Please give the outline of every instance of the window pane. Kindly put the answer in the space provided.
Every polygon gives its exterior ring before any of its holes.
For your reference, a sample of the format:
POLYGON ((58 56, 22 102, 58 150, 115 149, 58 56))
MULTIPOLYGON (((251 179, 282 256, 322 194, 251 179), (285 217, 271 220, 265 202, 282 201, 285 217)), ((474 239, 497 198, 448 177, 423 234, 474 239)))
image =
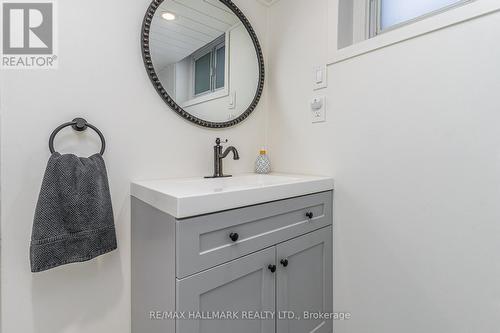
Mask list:
POLYGON ((225 83, 225 46, 222 47, 216 50, 216 89, 223 88, 225 83))
POLYGON ((433 12, 446 7, 464 1, 462 0, 420 0, 416 1, 388 0, 380 0, 381 6, 381 29, 383 30, 395 25, 405 22, 433 12))
POLYGON ((195 95, 197 95, 211 90, 210 85, 211 77, 210 73, 211 69, 211 53, 209 53, 204 56, 200 58, 195 61, 195 95))

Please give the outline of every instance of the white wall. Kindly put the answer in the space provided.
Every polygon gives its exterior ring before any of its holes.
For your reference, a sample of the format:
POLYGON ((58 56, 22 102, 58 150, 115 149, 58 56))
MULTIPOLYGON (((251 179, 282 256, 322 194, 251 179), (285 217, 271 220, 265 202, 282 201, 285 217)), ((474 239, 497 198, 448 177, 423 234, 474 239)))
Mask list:
POLYGON ((327 18, 325 14, 329 0, 288 0, 278 2, 270 11, 268 44, 273 46, 269 54, 269 146, 275 170, 333 175, 336 179, 335 274, 335 311, 352 311, 353 320, 335 323, 337 333, 389 333, 498 332, 500 305, 500 263, 498 255, 500 251, 500 100, 500 45, 498 41, 500 13, 492 14, 328 67, 329 88, 321 93, 328 96, 327 123, 311 125, 308 103, 314 95, 311 89, 312 66, 326 61, 327 18))
POLYGON ((353 44, 353 10, 354 4, 353 0, 339 0, 338 11, 338 35, 337 40, 338 48, 346 47, 353 44))
POLYGON ((176 84, 176 75, 177 71, 176 64, 170 64, 160 69, 157 73, 158 77, 166 91, 167 91, 169 95, 177 101, 177 94, 178 90, 176 84))
MULTIPOLYGON (((239 149, 242 160, 225 162, 227 172, 250 172, 258 152, 265 140, 265 99, 248 120, 233 129, 220 131, 198 128, 179 117, 164 104, 151 85, 143 67, 139 42, 141 22, 149 0, 124 0, 76 0, 58 2, 59 46, 59 69, 52 71, 13 71, 2 73, 1 84, 1 160, 2 296, 2 332, 43 333, 121 333, 130 331, 130 223, 129 182, 134 179, 208 175, 213 172, 213 142, 217 136, 227 138, 239 149), (102 130, 108 140, 108 149, 105 155, 111 185, 117 232, 119 250, 90 262, 65 266, 39 274, 31 274, 29 264, 29 244, 34 210, 46 162, 49 156, 47 145, 49 135, 55 127, 77 116, 83 116, 102 130)), ((70 129, 57 137, 56 146, 61 152, 92 153, 99 149, 99 141, 88 133, 78 137, 70 129)), ((236 0, 237 5, 247 14, 261 40, 265 42, 266 8, 252 1, 236 0)))

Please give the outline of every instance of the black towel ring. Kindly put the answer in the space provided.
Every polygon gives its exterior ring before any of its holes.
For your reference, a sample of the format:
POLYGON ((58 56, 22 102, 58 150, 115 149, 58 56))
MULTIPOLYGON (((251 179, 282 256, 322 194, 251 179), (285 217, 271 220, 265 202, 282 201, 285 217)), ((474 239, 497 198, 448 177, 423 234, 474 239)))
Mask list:
POLYGON ((51 154, 55 153, 54 144, 54 139, 58 132, 64 128, 70 126, 75 130, 80 132, 84 131, 88 128, 93 129, 99 136, 102 143, 100 155, 104 154, 106 146, 105 139, 103 135, 96 127, 89 123, 83 118, 74 118, 73 121, 65 123, 61 125, 54 130, 50 136, 49 141, 49 147, 51 154))

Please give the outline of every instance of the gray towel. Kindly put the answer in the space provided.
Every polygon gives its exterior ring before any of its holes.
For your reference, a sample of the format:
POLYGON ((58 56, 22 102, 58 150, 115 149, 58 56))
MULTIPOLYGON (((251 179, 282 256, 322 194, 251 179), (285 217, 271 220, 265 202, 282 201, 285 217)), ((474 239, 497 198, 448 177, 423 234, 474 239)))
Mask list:
POLYGON ((86 261, 111 251, 117 248, 116 237, 110 192, 105 164, 100 154, 96 154, 88 158, 81 158, 71 154, 63 155, 56 152, 50 157, 43 180, 34 218, 30 252, 32 272, 39 272, 69 263, 86 261))

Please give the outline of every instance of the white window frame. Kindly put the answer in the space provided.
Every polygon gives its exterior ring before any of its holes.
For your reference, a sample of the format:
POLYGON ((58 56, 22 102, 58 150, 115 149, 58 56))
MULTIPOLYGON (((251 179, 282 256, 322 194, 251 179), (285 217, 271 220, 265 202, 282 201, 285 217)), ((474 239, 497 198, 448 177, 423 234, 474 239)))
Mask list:
POLYGON ((456 3, 452 4, 416 17, 391 26, 391 27, 382 30, 381 23, 381 2, 384 0, 368 0, 368 4, 369 12, 367 16, 368 20, 368 38, 372 38, 376 36, 402 27, 425 19, 448 11, 457 7, 463 6, 476 0, 461 0, 456 3))
MULTIPOLYGON (((338 32, 338 16, 339 0, 330 0, 328 4, 328 30, 329 34, 328 43, 328 57, 327 64, 334 64, 383 48, 415 38, 419 36, 443 29, 448 27, 454 25, 500 11, 500 1, 496 0, 474 0, 462 5, 437 14, 434 14, 413 22, 400 26, 396 29, 391 29, 377 35, 375 37, 356 42, 352 45, 339 49, 337 40, 338 32)), ((369 31, 369 27, 366 23, 366 31, 369 31)))

